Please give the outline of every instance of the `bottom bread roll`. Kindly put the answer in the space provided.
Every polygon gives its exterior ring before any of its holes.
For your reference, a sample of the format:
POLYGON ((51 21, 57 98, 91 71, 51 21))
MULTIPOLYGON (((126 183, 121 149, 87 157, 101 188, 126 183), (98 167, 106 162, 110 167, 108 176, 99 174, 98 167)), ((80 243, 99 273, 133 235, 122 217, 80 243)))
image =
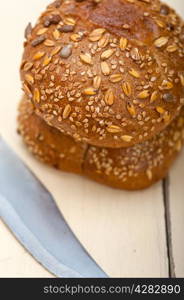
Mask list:
POLYGON ((32 103, 24 97, 20 104, 18 121, 19 125, 18 129, 30 151, 38 158, 44 162, 52 165, 57 168, 65 171, 77 173, 85 175, 98 182, 117 188, 129 190, 136 190, 146 188, 150 186, 167 175, 169 169, 174 160, 181 149, 184 141, 184 108, 178 117, 162 132, 150 140, 132 147, 128 148, 113 149, 109 148, 100 148, 82 143, 77 143, 70 137, 64 135, 56 129, 49 126, 42 120, 35 113, 32 103))
POLYGON ((51 165, 58 169, 69 172, 76 173, 82 173, 83 159, 85 155, 87 148, 87 144, 81 143, 77 143, 71 138, 62 134, 56 129, 48 125, 39 117, 35 114, 33 106, 31 102, 24 97, 21 102, 19 106, 18 125, 18 133, 20 133, 29 149, 35 156, 43 162, 51 165))

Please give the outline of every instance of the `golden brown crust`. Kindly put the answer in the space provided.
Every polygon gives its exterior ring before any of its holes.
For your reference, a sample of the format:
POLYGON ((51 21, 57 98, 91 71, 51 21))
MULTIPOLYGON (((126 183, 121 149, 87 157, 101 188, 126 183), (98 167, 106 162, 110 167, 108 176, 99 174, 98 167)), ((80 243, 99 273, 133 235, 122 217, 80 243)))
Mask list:
POLYGON ((165 176, 174 160, 181 149, 184 139, 184 108, 178 117, 161 133, 149 141, 127 148, 116 149, 104 148, 100 148, 92 146, 88 146, 84 143, 79 144, 75 143, 71 137, 63 135, 56 129, 49 126, 35 114, 32 104, 25 99, 20 103, 19 118, 19 131, 31 151, 40 159, 45 162, 55 166, 62 170, 80 173, 87 176, 92 179, 101 183, 117 188, 131 190, 136 190, 148 187, 165 176))
POLYGON ((128 148, 113 149, 107 148, 90 147, 87 154, 84 166, 86 175, 95 180, 101 183, 122 189, 133 190, 147 188, 166 176, 171 166, 182 146, 184 139, 184 109, 182 113, 162 132, 151 140, 128 148))
POLYGON ((25 92, 32 100, 37 109, 37 113, 48 123, 62 132, 71 136, 76 140, 86 142, 93 145, 116 148, 127 147, 149 139, 162 130, 173 120, 178 113, 183 103, 184 75, 184 28, 181 20, 172 9, 156 0, 101 0, 98 4, 93 0, 87 0, 80 2, 70 0, 56 4, 50 5, 42 15, 34 28, 28 28, 26 34, 27 39, 21 67, 21 76, 25 92))
POLYGON ((56 129, 48 126, 43 120, 36 116, 32 103, 24 97, 20 104, 19 108, 18 125, 19 123, 18 130, 29 149, 37 158, 43 162, 51 165, 56 168, 69 172, 76 173, 81 173, 82 171, 83 158, 87 148, 87 145, 83 143, 77 143, 69 137, 59 133, 56 129))

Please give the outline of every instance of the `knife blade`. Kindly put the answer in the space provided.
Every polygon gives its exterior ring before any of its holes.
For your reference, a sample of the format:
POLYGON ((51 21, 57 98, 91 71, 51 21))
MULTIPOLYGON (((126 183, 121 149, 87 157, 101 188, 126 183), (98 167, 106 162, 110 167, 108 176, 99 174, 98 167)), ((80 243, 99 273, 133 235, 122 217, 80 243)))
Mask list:
POLYGON ((52 196, 47 190, 20 159, 0 137, 0 216, 23 246, 32 254, 34 258, 53 274, 59 277, 71 278, 90 277, 104 278, 108 276, 98 265, 87 252, 78 240, 70 228, 63 216, 58 209, 52 196))

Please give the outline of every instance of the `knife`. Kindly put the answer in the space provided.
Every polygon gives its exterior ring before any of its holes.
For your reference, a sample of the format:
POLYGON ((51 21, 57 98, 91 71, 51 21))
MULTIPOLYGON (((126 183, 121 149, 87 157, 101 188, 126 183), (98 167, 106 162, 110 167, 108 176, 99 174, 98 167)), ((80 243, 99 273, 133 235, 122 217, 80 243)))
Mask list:
POLYGON ((58 277, 71 278, 89 277, 90 278, 104 278, 108 276, 105 273, 90 256, 78 240, 72 231, 64 218, 58 209, 52 196, 40 182, 18 157, 0 137, 0 216, 23 246, 33 255, 33 257, 52 273, 58 277))

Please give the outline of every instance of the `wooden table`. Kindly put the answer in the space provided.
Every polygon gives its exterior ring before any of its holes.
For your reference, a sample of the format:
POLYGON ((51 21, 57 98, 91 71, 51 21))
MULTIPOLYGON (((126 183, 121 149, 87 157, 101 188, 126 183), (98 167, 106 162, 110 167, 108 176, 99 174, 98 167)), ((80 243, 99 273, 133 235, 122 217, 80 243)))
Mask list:
MULTIPOLYGON (((157 277, 179 276, 184 277, 184 186, 183 182, 184 174, 184 151, 177 161, 166 180, 145 191, 137 192, 125 192, 111 189, 97 184, 81 177, 60 172, 43 165, 34 159, 26 150, 16 132, 16 107, 21 94, 18 69, 22 50, 23 32, 28 21, 34 22, 36 17, 50 1, 31 1, 17 0, 15 1, 2 1, 1 6, 0 31, 1 41, 1 79, 0 90, 1 94, 0 127, 1 133, 6 140, 36 174, 52 193, 58 205, 76 234, 87 249, 96 260, 110 276, 131 277, 157 277)), ((34 260, 31 256, 17 241, 4 224, 0 220, 0 277, 49 277, 53 276, 34 260)), ((180 13, 184 15, 184 0, 170 0, 166 1, 176 7, 180 13)))

